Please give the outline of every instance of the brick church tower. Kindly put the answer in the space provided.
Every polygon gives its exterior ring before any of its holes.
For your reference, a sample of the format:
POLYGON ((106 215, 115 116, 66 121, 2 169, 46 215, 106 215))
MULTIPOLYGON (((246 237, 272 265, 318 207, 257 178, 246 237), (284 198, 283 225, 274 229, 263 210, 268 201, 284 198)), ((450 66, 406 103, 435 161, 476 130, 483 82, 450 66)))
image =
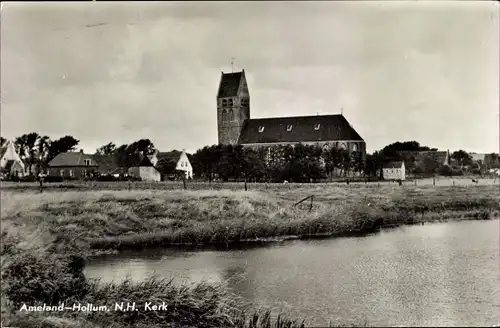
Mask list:
POLYGON ((217 111, 218 133, 218 144, 229 144, 234 145, 238 143, 242 129, 246 120, 250 119, 250 98, 244 70, 240 72, 232 73, 221 73, 221 78, 217 95, 217 111))

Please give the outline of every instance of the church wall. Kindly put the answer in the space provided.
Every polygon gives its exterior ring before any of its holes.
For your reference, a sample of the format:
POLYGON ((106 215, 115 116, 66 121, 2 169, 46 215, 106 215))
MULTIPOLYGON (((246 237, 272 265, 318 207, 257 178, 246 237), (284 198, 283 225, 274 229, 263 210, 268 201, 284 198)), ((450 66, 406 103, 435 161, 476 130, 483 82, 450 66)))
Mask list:
MULTIPOLYGON (((326 141, 315 142, 317 141, 309 142, 301 142, 301 144, 306 145, 316 145, 322 147, 326 145, 329 147, 334 147, 339 148, 345 145, 347 150, 353 151, 354 145, 356 145, 358 151, 365 153, 366 151, 366 146, 364 141, 342 140, 326 141)), ((284 145, 294 145, 300 143, 294 142, 286 142, 282 143, 269 143, 247 144, 243 144, 243 146, 252 148, 253 149, 257 149, 263 147, 268 147, 284 145)))

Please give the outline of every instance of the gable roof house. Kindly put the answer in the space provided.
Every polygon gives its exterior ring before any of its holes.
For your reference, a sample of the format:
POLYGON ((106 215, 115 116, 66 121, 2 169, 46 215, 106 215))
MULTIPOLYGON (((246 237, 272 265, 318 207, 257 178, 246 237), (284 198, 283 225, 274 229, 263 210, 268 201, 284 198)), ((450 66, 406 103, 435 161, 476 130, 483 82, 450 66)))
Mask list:
POLYGON ((93 157, 92 155, 86 154, 81 150, 78 152, 67 152, 58 154, 55 158, 50 161, 48 165, 48 176, 59 176, 65 179, 80 179, 87 178, 98 172, 99 165, 93 157))
POLYGON ((365 154, 366 150, 365 142, 343 115, 327 115, 263 118, 250 118, 250 97, 244 69, 240 72, 232 73, 222 73, 217 94, 217 106, 218 138, 219 144, 237 144, 249 147, 267 147, 275 145, 293 145, 299 143, 329 147, 337 147, 352 151, 359 151, 365 154))
POLYGON ((386 180, 405 180, 405 166, 404 161, 391 161, 393 162, 384 163, 382 167, 383 178, 386 180))
POLYGON ((159 162, 163 160, 169 160, 177 164, 176 165, 175 170, 184 171, 186 179, 193 179, 193 169, 188 156, 184 149, 183 151, 174 150, 169 152, 161 152, 157 151, 152 155, 148 156, 152 164, 156 167, 158 167, 159 162))
POLYGON ((0 172, 5 175, 23 176, 26 169, 26 167, 16 150, 13 142, 7 139, 0 147, 0 172))
POLYGON ((153 165, 148 157, 144 156, 145 157, 139 158, 131 163, 131 167, 128 168, 127 173, 131 176, 139 178, 143 181, 161 181, 161 174, 153 165))

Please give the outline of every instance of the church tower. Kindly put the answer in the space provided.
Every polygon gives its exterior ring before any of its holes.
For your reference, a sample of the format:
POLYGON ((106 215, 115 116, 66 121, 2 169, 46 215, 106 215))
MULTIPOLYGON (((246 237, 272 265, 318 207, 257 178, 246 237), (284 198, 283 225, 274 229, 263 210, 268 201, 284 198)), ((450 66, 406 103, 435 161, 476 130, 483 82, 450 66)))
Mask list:
POLYGON ((217 95, 217 106, 218 144, 229 144, 233 145, 237 144, 246 119, 250 119, 250 98, 244 70, 240 72, 232 73, 221 73, 221 78, 217 95))

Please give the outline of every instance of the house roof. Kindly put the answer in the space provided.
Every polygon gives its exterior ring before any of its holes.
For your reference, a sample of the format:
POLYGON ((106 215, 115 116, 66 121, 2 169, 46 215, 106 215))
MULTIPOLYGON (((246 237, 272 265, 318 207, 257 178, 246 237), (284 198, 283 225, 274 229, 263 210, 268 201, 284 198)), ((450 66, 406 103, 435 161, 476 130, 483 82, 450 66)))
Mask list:
POLYGON ((218 91, 218 98, 231 97, 236 96, 239 88, 242 77, 244 77, 244 71, 240 72, 232 73, 222 73, 221 79, 218 91))
POLYGON ((145 156, 139 161, 137 162, 139 162, 137 166, 142 167, 152 167, 154 166, 151 162, 147 156, 145 156))
POLYGON ((6 146, 2 146, 1 148, 0 146, 0 158, 2 158, 5 154, 7 150, 7 147, 6 146))
POLYGON ((158 161, 162 160, 167 159, 177 162, 179 159, 182 153, 183 152, 176 150, 172 150, 174 151, 166 152, 159 152, 157 155, 158 161))
POLYGON ((122 170, 120 166, 116 164, 116 162, 114 156, 112 155, 94 154, 92 156, 100 168, 98 169, 101 174, 111 174, 120 173, 122 170))
POLYGON ((9 145, 10 145, 14 146, 11 140, 5 140, 0 146, 0 158, 2 158, 4 156, 8 149, 9 145))
MULTIPOLYGON (((90 155, 80 152, 64 152, 66 153, 61 153, 56 156, 51 162, 50 160, 49 166, 55 167, 60 166, 87 166, 84 162, 85 159, 92 159, 92 155, 90 155)), ((93 163, 91 164, 94 164, 90 166, 98 166, 93 163)))
POLYGON ((432 159, 442 165, 445 161, 448 153, 447 151, 418 151, 415 157, 415 161, 418 162, 422 162, 426 159, 424 158, 428 158, 432 159))
POLYGON ((9 170, 11 169, 15 162, 15 160, 9 160, 6 162, 5 169, 6 170, 10 171, 9 170))
POLYGON ((383 168, 387 169, 388 168, 401 168, 403 164, 403 162, 401 161, 395 161, 391 162, 385 163, 383 165, 383 168))
POLYGON ((286 117, 251 119, 245 121, 238 144, 269 143, 292 142, 308 142, 349 140, 364 141, 349 123, 343 115, 319 115, 317 116, 308 116, 286 117))

